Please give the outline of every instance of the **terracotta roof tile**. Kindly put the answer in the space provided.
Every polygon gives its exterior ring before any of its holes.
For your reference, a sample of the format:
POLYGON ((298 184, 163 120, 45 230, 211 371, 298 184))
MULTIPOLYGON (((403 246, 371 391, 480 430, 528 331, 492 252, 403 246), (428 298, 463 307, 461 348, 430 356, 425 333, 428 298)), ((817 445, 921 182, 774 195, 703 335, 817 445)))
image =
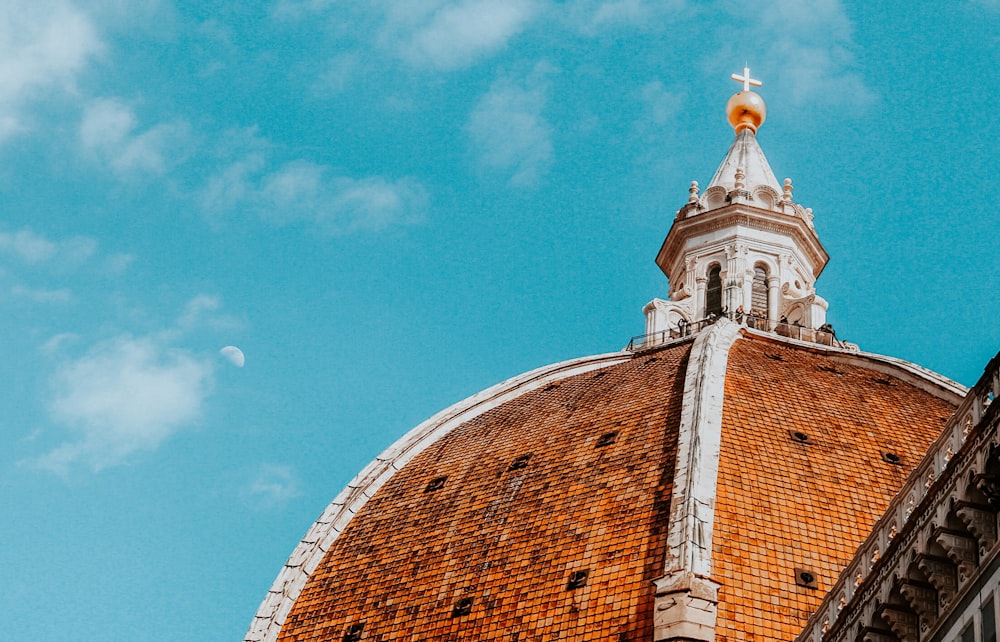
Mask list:
MULTIPOLYGON (((588 372, 522 395, 457 427, 418 455, 383 485, 347 526, 308 581, 286 621, 280 641, 342 640, 349 625, 364 624, 361 640, 607 640, 640 642, 652 639, 653 579, 662 576, 685 366, 690 342, 603 369, 603 376, 588 372), (567 585, 573 571, 588 571, 584 585, 570 589, 567 585), (472 598, 467 615, 455 609, 461 598, 472 598), (446 476, 442 486, 428 491, 428 482, 446 476), (518 458, 530 454, 525 466, 510 467, 518 458), (596 445, 608 433, 617 433, 605 446, 596 445)), ((952 410, 950 405, 907 383, 800 348, 747 336, 733 344, 727 371, 713 545, 713 578, 721 583, 717 640, 791 640, 804 623, 952 410), (794 572, 798 567, 816 575, 816 589, 796 585, 794 572), (904 465, 891 465, 880 458, 884 450, 901 454, 904 465), (804 432, 808 443, 797 442, 788 431, 804 432)))
POLYGON ((659 352, 655 362, 644 356, 604 370, 604 376, 586 373, 526 394, 461 426, 431 446, 390 479, 349 524, 308 582, 286 622, 281 641, 341 640, 349 624, 364 623, 363 640, 441 640, 646 639, 652 622, 651 579, 662 573, 667 520, 685 363, 690 343, 659 352), (474 599, 468 615, 453 616, 454 603, 464 596, 474 599), (585 586, 566 589, 571 572, 588 570, 585 586), (448 475, 441 489, 425 492, 429 480, 448 475), (531 453, 526 467, 507 470, 517 457, 531 453), (613 443, 596 448, 599 438, 617 431, 613 443))
POLYGON ((713 578, 721 583, 717 640, 789 640, 795 637, 911 470, 940 431, 954 407, 904 382, 859 366, 834 363, 822 354, 758 339, 747 338, 736 342, 731 350, 726 378, 720 463, 713 543, 713 578), (800 586, 795 581, 795 568, 805 569, 816 576, 817 589, 800 586), (894 465, 881 460, 882 451, 898 452, 910 466, 894 465), (808 436, 807 444, 795 441, 788 431, 801 432, 808 436))

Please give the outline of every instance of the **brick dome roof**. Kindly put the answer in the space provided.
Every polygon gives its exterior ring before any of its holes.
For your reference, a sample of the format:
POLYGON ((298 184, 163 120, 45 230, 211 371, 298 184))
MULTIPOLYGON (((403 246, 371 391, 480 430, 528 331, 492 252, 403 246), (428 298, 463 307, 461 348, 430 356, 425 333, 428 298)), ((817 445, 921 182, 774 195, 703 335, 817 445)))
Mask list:
POLYGON ((604 355, 543 368, 481 393, 422 424, 374 462, 333 502, 293 554, 258 613, 247 640, 581 640, 642 641, 665 638, 654 581, 684 570, 718 583, 716 640, 789 640, 795 636, 954 409, 961 387, 906 362, 806 344, 729 325, 646 352, 604 355), (722 403, 716 441, 699 426, 712 411, 712 398, 722 403), (714 347, 712 335, 728 331, 731 343, 714 347), (708 531, 683 531, 685 518, 708 531), (693 522, 682 507, 697 499, 693 522), (705 549, 678 555, 683 546, 705 549), (701 475, 700 487, 684 481, 701 475))

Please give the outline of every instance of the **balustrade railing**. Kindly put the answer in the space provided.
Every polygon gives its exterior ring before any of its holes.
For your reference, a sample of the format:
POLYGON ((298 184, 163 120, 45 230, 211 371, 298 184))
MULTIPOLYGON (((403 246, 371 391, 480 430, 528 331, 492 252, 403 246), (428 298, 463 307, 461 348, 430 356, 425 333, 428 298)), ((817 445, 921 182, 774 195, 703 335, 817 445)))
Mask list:
MULTIPOLYGON (((740 313, 733 313, 725 316, 731 320, 751 329, 773 333, 785 337, 832 347, 847 347, 838 340, 832 330, 810 328, 800 325, 779 322, 775 323, 764 317, 740 313)), ((632 337, 625 349, 630 352, 634 352, 659 346, 668 342, 685 338, 696 334, 705 328, 717 322, 722 316, 714 316, 690 323, 681 321, 676 327, 647 334, 632 337)))

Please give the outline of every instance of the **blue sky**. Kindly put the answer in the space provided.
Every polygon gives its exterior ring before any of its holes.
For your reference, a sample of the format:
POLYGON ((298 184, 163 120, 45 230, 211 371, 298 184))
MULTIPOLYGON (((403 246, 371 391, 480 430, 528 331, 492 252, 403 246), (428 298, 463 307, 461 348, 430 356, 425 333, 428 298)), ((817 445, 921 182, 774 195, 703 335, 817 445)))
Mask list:
POLYGON ((18 640, 239 640, 284 560, 317 515, 359 469, 410 427, 453 402, 519 372, 562 359, 618 349, 643 330, 642 305, 668 288, 653 259, 691 180, 708 181, 732 141, 723 106, 738 85, 728 78, 748 61, 770 113, 758 137, 779 179, 790 176, 832 259, 818 285, 838 334, 869 351, 903 357, 971 385, 1000 346, 998 91, 1000 5, 994 0, 950 3, 946 12, 929 3, 588 0, 480 0, 196 2, 161 0, 7 0, 0 9, 0 393, 4 444, 0 457, 0 596, 5 610, 5 635, 18 640), (241 369, 218 352, 237 345, 247 358, 241 369))

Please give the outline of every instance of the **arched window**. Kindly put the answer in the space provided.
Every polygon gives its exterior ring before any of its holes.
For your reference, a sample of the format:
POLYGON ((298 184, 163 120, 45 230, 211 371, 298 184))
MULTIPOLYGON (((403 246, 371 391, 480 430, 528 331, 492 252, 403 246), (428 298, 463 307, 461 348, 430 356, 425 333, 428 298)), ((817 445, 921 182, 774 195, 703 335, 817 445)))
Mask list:
POLYGON ((751 307, 753 311, 766 315, 768 311, 768 282, 767 284, 768 275, 767 271, 764 267, 758 266, 754 270, 754 275, 752 283, 752 288, 751 307))
POLYGON ((721 266, 715 265, 709 269, 706 296, 706 317, 714 314, 721 315, 722 311, 722 297, 721 266))

